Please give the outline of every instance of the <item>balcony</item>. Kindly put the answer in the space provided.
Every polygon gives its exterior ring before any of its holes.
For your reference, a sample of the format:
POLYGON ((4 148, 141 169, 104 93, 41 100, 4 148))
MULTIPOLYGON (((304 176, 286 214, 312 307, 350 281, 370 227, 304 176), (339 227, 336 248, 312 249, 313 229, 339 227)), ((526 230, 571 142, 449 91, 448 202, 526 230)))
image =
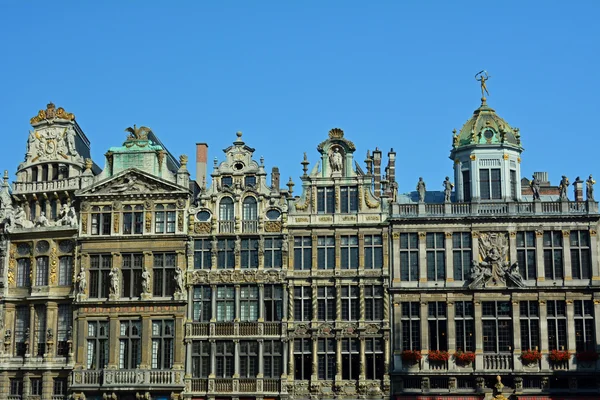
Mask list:
POLYGON ((73 377, 72 386, 81 387, 96 387, 100 386, 105 388, 129 386, 130 387, 144 387, 157 386, 162 387, 179 386, 183 387, 183 371, 165 370, 142 370, 138 369, 132 370, 106 370, 84 370, 74 371, 72 375, 73 377))
POLYGON ((219 221, 219 233, 227 233, 231 234, 235 233, 235 221, 231 220, 226 220, 222 221, 219 221))
POLYGON ((499 353, 497 354, 484 354, 483 359, 484 369, 490 371, 498 371, 513 370, 513 354, 503 354, 499 353))
POLYGON ((281 336, 282 324, 278 322, 196 322, 187 323, 186 333, 188 337, 230 336, 281 336))
POLYGON ((64 179, 40 182, 13 182, 13 194, 21 194, 34 193, 49 192, 62 191, 75 190, 79 189, 80 183, 80 177, 73 177, 64 179))
POLYGON ((258 221, 256 220, 245 220, 243 221, 242 222, 242 233, 257 233, 258 231, 258 221))
POLYGON ((520 216, 525 215, 529 216, 540 215, 573 215, 598 214, 598 203, 586 201, 580 202, 571 201, 559 202, 545 202, 537 201, 535 202, 503 202, 469 203, 419 204, 393 204, 391 212, 392 217, 399 218, 448 217, 458 216, 462 217, 469 216, 520 216))

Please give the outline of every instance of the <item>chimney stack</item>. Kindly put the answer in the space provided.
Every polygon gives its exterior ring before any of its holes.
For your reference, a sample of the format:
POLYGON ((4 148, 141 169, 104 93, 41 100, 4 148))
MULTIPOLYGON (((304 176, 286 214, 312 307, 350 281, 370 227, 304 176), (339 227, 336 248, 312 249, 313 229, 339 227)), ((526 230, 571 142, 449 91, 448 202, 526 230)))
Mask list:
POLYGON ((574 188, 575 196, 575 201, 578 202, 582 202, 584 201, 583 194, 583 180, 581 180, 579 176, 578 176, 573 184, 574 188))
POLYGON ((388 165, 386 169, 387 169, 389 185, 388 187, 391 189, 396 181, 395 178, 395 164, 396 152, 395 152, 392 147, 388 153, 388 165))
POLYGON ((280 175, 278 167, 274 167, 272 168, 271 179, 271 189, 274 191, 279 192, 280 188, 280 175))
POLYGON ((373 152, 374 177, 374 194, 377 198, 381 196, 381 157, 382 153, 377 147, 373 152))
POLYGON ((204 143, 196 143, 196 181, 200 188, 204 186, 202 185, 206 182, 207 170, 208 144, 204 143))

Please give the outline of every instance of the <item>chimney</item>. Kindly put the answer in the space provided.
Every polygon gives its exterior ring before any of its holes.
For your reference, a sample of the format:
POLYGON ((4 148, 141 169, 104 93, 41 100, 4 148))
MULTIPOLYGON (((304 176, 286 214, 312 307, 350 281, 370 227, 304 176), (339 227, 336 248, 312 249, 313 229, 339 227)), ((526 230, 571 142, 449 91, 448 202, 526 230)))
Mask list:
POLYGON ((382 153, 377 147, 373 152, 374 175, 374 195, 379 198, 381 194, 381 157, 382 153))
POLYGON ((388 175, 388 180, 390 185, 396 181, 395 178, 395 165, 396 151, 395 153, 392 147, 388 153, 388 163, 387 170, 389 177, 388 175))
POLYGON ((280 188, 280 175, 278 167, 274 167, 272 168, 271 177, 271 189, 274 191, 279 192, 280 188))
POLYGON ((207 164, 208 148, 208 144, 204 143, 196 143, 196 181, 200 188, 204 187, 207 175, 207 164))
POLYGON ((540 186, 550 186, 550 183, 548 179, 548 172, 534 172, 533 174, 535 177, 538 182, 539 180, 540 186))
POLYGON ((580 178, 579 175, 574 182, 573 184, 575 195, 575 201, 578 202, 582 202, 584 201, 583 194, 583 182, 580 178))

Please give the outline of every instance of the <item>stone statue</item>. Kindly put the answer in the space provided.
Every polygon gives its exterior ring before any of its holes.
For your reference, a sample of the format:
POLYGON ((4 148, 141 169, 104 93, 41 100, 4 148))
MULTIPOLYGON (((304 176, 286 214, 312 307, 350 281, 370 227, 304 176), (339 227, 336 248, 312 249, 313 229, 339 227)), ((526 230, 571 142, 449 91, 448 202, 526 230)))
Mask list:
POLYGON ((489 233, 480 233, 479 237, 480 261, 472 260, 471 278, 472 280, 468 287, 472 289, 486 287, 505 287, 508 281, 512 282, 516 287, 524 287, 523 279, 520 274, 517 263, 512 264, 508 261, 509 255, 509 250, 508 239, 504 233, 491 232, 489 233))
POLYGON ((485 70, 482 70, 475 75, 475 79, 480 82, 481 87, 482 97, 484 99, 486 93, 489 97, 489 93, 487 89, 486 82, 491 76, 489 76, 485 70))
POLYGON ((343 160, 342 156, 337 147, 336 146, 333 150, 333 151, 329 157, 329 161, 332 173, 335 172, 342 172, 343 160))
POLYGON ((66 203, 62 205, 58 220, 57 221, 57 225, 65 226, 69 226, 74 228, 78 227, 77 216, 74 206, 69 207, 66 203))
POLYGON ((67 131, 67 129, 65 129, 64 136, 65 136, 65 140, 67 147, 67 151, 69 155, 74 156, 78 155, 76 148, 75 139, 75 135, 74 131, 67 131))
POLYGON ((568 200, 568 198, 567 189, 570 183, 567 177, 563 175, 559 185, 559 188, 560 200, 564 201, 568 200))
POLYGON ((540 183, 539 181, 534 174, 530 183, 530 185, 533 195, 533 200, 540 200, 540 183))
POLYGON ((264 237, 262 237, 259 239, 258 246, 258 252, 259 256, 260 256, 264 255, 265 247, 265 242, 264 237))
POLYGON ((119 296, 119 270, 116 266, 111 269, 111 270, 109 274, 110 280, 110 286, 109 290, 111 295, 119 296))
POLYGON ((420 177, 416 187, 419 197, 419 202, 424 202, 425 198, 426 189, 426 185, 422 177, 420 177))
POLYGON ((141 275, 142 281, 142 293, 150 293, 150 275, 147 269, 145 268, 144 268, 141 275))
POLYGON ((175 293, 183 294, 184 292, 184 276, 182 270, 178 266, 175 270, 175 275, 174 279, 176 284, 175 293))
POLYGON ((45 212, 40 212, 40 214, 35 223, 35 226, 38 227, 46 227, 50 226, 50 222, 45 215, 45 212))
POLYGON ((86 274, 83 266, 82 266, 78 275, 76 279, 76 282, 78 286, 78 294, 84 294, 87 288, 87 285, 86 274))
POLYGON ((590 174, 588 179, 586 181, 586 196, 588 201, 595 201, 594 198, 594 193, 593 195, 594 190, 593 186, 596 182, 593 178, 591 174, 590 174))
POLYGON ((239 236, 237 236, 235 241, 234 248, 234 253, 236 254, 240 254, 241 250, 241 240, 239 236))
POLYGON ((454 186, 450 181, 448 176, 446 176, 444 181, 443 183, 445 199, 443 200, 446 202, 450 202, 451 200, 451 196, 452 190, 454 186))
POLYGON ((27 220, 26 214, 24 210, 21 206, 16 206, 16 208, 7 210, 6 223, 6 229, 8 233, 15 228, 33 228, 35 224, 31 221, 27 220))
POLYGON ((281 244, 282 252, 287 253, 289 250, 288 236, 284 236, 282 240, 282 246, 281 244))

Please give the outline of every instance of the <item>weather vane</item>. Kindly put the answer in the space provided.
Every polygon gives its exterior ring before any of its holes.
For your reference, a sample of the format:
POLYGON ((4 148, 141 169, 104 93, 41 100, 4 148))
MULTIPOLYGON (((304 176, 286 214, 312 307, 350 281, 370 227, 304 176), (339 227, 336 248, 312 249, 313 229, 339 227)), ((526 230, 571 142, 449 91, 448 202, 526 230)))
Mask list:
POLYGON ((475 79, 480 82, 482 95, 482 102, 485 102, 486 98, 485 99, 485 95, 486 93, 489 97, 489 93, 487 89, 486 82, 492 76, 488 75, 488 74, 486 70, 482 70, 475 75, 475 79))

